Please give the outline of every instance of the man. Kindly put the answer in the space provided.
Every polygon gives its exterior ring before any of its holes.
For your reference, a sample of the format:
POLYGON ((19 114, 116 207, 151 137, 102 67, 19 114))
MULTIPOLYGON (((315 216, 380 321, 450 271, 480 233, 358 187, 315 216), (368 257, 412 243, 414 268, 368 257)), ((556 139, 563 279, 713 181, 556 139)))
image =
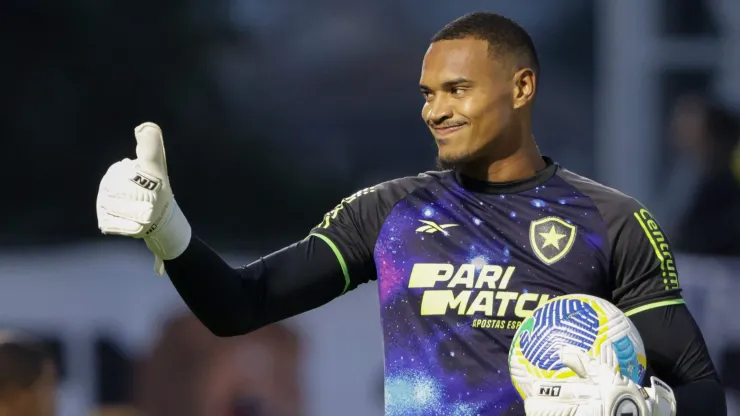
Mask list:
POLYGON ((29 338, 11 332, 1 331, 0 336, 0 416, 53 416, 55 412, 56 390, 57 384, 56 371, 53 361, 41 344, 29 338))
POLYGON ((386 415, 498 415, 547 414, 555 403, 571 407, 567 414, 676 414, 671 390, 654 378, 650 389, 640 390, 630 381, 574 352, 566 360, 583 379, 580 397, 568 403, 536 397, 527 398, 524 407, 509 379, 506 356, 516 328, 531 311, 548 299, 568 293, 588 293, 611 300, 630 315, 645 339, 650 370, 674 388, 680 414, 725 414, 724 395, 701 334, 682 301, 671 247, 651 214, 634 199, 564 169, 539 153, 531 133, 531 112, 540 71, 535 49, 527 33, 513 21, 492 13, 473 13, 451 22, 434 37, 422 64, 421 91, 425 100, 422 115, 438 144, 441 171, 393 180, 362 190, 340 202, 304 240, 235 270, 193 234, 169 187, 161 130, 150 122, 137 127, 137 159, 115 163, 102 179, 96 208, 102 233, 143 238, 155 256, 155 267, 160 274, 166 270, 172 282, 197 317, 218 336, 239 335, 319 306, 369 280, 378 280, 385 348, 386 415))

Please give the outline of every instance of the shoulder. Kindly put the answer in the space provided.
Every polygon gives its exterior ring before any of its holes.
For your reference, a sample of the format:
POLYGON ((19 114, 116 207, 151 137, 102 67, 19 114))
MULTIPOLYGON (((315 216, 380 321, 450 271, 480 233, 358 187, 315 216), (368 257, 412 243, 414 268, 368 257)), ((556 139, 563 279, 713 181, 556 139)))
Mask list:
POLYGON ((342 199, 339 203, 333 210, 326 214, 326 218, 334 218, 338 215, 339 211, 346 210, 357 212, 361 215, 370 215, 374 213, 379 213, 382 217, 396 204, 410 194, 433 183, 440 181, 446 176, 447 172, 425 172, 414 176, 410 176, 393 179, 363 188, 342 199))
POLYGON ((323 220, 313 231, 342 229, 351 232, 357 232, 367 239, 369 245, 391 211, 399 202, 412 193, 431 184, 441 180, 444 176, 444 172, 428 172, 413 176, 403 177, 379 183, 359 190, 344 198, 331 210, 325 214, 323 220))
POLYGON ((382 182, 359 191, 353 195, 375 194, 375 198, 389 201, 394 203, 417 190, 441 182, 452 174, 448 171, 430 171, 411 176, 402 177, 382 182))
POLYGON ((645 210, 644 206, 635 198, 616 189, 603 184, 589 178, 575 173, 566 169, 560 168, 557 175, 583 195, 591 200, 601 214, 605 221, 610 222, 616 219, 632 217, 637 213, 639 215, 645 210))
POLYGON ((440 182, 453 174, 449 171, 428 171, 412 176, 401 177, 377 184, 375 187, 379 189, 403 189, 409 192, 412 192, 417 189, 425 187, 433 183, 440 182))

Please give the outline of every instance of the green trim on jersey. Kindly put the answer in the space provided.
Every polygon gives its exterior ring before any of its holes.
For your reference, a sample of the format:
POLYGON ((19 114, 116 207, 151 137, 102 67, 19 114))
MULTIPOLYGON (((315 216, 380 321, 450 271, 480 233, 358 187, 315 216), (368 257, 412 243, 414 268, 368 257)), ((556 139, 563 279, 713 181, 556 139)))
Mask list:
POLYGON ((682 299, 674 299, 672 300, 668 300, 651 303, 632 309, 624 313, 627 316, 631 316, 644 311, 660 307, 683 304, 686 302, 682 299))
POLYGON ((346 293, 349 287, 350 283, 350 278, 348 268, 346 263, 341 253, 336 245, 327 237, 321 234, 315 233, 310 233, 309 236, 317 237, 326 243, 331 248, 338 260, 344 276, 345 284, 344 288, 340 296, 346 293))

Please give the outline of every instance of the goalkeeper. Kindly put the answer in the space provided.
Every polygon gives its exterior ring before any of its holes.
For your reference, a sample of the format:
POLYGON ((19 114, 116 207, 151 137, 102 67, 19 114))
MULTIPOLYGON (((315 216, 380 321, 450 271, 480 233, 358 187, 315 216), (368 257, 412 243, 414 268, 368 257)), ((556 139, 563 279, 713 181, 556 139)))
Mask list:
POLYGON ((424 100, 422 115, 436 142, 441 170, 389 181, 360 191, 342 200, 303 240, 245 266, 233 269, 193 233, 170 188, 161 130, 150 122, 136 128, 136 160, 125 159, 112 165, 101 181, 97 203, 98 224, 103 233, 142 238, 154 254, 157 273, 166 273, 190 309, 216 336, 242 335, 263 326, 316 308, 370 280, 378 280, 385 351, 386 415, 522 415, 549 414, 555 402, 573 415, 726 415, 725 396, 700 331, 683 302, 671 246, 651 213, 630 197, 567 170, 540 154, 532 135, 531 112, 538 85, 539 62, 530 36, 512 20, 492 13, 475 13, 456 19, 435 35, 422 63, 420 90, 424 100), (574 352, 563 359, 581 378, 576 400, 530 397, 523 402, 513 387, 507 371, 507 353, 516 329, 523 319, 548 299, 568 293, 586 293, 608 299, 627 313, 641 333, 647 350, 649 386, 642 390, 633 381, 574 352))

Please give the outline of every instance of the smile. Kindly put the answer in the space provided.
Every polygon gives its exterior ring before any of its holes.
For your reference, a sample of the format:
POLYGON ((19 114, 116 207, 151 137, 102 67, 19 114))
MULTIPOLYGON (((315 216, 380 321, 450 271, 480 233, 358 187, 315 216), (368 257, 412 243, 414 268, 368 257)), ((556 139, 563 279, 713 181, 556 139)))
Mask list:
POLYGON ((442 137, 450 135, 460 130, 467 125, 465 124, 461 124, 457 125, 449 126, 436 127, 432 127, 433 130, 438 137, 442 137))

